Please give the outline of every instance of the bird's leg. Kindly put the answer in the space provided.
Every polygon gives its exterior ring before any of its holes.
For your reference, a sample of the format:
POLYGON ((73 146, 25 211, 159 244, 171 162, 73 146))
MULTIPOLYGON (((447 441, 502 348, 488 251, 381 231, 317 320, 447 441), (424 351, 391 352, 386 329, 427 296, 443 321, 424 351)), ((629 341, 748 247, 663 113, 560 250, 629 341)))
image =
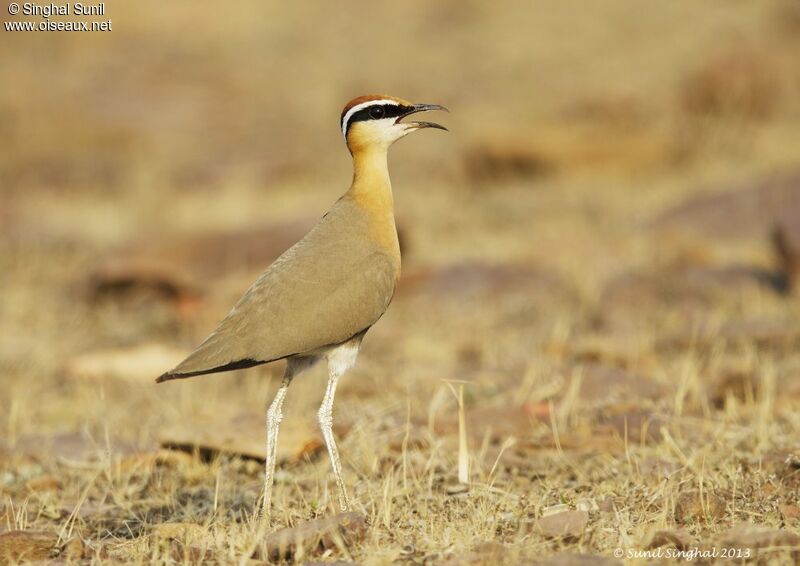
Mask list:
POLYGON ((332 410, 337 382, 339 378, 343 373, 335 364, 330 364, 329 378, 325 394, 322 403, 318 412, 318 418, 324 440, 328 450, 334 474, 335 474, 339 492, 339 500, 342 511, 347 511, 349 507, 349 501, 342 476, 342 470, 340 458, 333 434, 332 427, 333 419, 332 414, 332 410))
POLYGON ((292 376, 288 371, 284 376, 280 387, 277 392, 273 401, 268 409, 266 418, 267 436, 264 491, 262 497, 261 514, 262 520, 268 520, 270 511, 271 499, 271 491, 274 479, 274 474, 276 462, 277 446, 277 442, 280 423, 282 419, 282 405, 292 378, 292 376))

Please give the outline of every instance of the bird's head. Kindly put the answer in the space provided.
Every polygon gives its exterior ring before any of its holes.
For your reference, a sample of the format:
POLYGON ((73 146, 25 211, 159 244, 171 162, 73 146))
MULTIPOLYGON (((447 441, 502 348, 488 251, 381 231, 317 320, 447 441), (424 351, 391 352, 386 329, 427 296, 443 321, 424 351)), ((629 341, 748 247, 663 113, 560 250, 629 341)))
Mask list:
POLYGON ((448 110, 442 106, 434 104, 415 104, 399 98, 385 95, 368 95, 353 99, 345 107, 342 113, 340 125, 348 147, 353 152, 372 147, 386 149, 393 143, 413 131, 425 128, 434 128, 448 130, 443 126, 432 122, 420 121, 403 121, 408 116, 421 112, 435 110, 448 110))

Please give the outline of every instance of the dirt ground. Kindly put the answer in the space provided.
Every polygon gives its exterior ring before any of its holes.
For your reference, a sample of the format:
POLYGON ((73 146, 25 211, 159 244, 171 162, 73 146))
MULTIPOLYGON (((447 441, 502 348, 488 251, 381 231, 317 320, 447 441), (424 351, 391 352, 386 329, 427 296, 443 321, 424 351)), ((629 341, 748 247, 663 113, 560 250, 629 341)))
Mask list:
POLYGON ((258 564, 268 561, 410 564, 796 563, 800 556, 800 9, 796 0, 753 2, 477 2, 308 4, 142 1, 105 4, 114 29, 104 33, 1 32, 0 124, 0 563, 258 564), (326 377, 320 366, 294 382, 287 397, 270 527, 260 530, 253 513, 263 479, 264 413, 278 385, 281 364, 157 385, 152 381, 202 339, 262 269, 298 238, 349 185, 351 164, 336 124, 342 107, 354 95, 380 91, 451 108, 441 119, 452 131, 416 133, 393 147, 390 162, 403 254, 403 277, 389 311, 368 334, 357 365, 341 382, 333 413, 354 515, 338 516, 336 487, 315 421, 326 377))

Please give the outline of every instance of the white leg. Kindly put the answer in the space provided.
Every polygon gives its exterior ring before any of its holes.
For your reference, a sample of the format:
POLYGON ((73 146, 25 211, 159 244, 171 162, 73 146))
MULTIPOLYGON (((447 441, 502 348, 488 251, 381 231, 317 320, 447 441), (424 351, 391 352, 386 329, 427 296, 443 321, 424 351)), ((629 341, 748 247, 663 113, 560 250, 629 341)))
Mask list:
POLYGON ((277 443, 280 423, 283 417, 282 407, 289 385, 294 377, 312 366, 317 362, 318 358, 311 356, 288 358, 286 368, 281 385, 276 394, 274 399, 267 412, 266 420, 267 434, 264 491, 262 497, 260 510, 262 519, 268 520, 271 506, 271 494, 277 457, 277 443))
POLYGON ((276 462, 277 441, 278 437, 280 423, 282 419, 282 405, 290 383, 292 378, 287 372, 277 393, 267 412, 266 420, 267 434, 264 489, 262 497, 261 513, 261 517, 266 520, 269 518, 271 499, 271 491, 274 479, 274 474, 276 462))
POLYGON ((328 354, 329 378, 325 394, 318 413, 318 418, 325 443, 327 447, 332 467, 338 485, 340 507, 342 511, 347 511, 349 507, 349 500, 343 479, 341 462, 332 429, 333 420, 332 411, 336 388, 338 380, 355 362, 360 344, 361 336, 355 341, 340 346, 328 354))
POLYGON ((346 511, 349 507, 349 502, 342 476, 342 471, 340 458, 332 430, 333 417, 332 416, 332 409, 337 381, 340 376, 332 372, 329 377, 326 393, 318 413, 318 417, 324 440, 327 447, 330 458, 333 471, 337 482, 339 493, 339 500, 342 511, 346 511))

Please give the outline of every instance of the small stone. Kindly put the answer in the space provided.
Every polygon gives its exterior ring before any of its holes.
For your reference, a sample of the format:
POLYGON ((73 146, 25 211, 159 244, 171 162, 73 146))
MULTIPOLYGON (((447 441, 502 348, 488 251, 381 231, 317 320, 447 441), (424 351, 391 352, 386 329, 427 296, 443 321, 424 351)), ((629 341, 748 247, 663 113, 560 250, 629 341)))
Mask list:
POLYGON ((150 470, 156 467, 161 467, 169 469, 175 469, 182 465, 189 465, 193 460, 192 455, 188 453, 165 449, 161 449, 154 451, 137 453, 127 456, 120 461, 120 469, 124 472, 133 472, 150 470))
POLYGON ((268 559, 273 561, 293 559, 296 555, 311 555, 329 550, 337 549, 341 546, 348 547, 364 539, 366 535, 367 527, 365 517, 359 513, 353 512, 346 512, 329 517, 303 522, 294 527, 282 529, 267 536, 264 542, 263 548, 257 549, 254 555, 255 559, 268 559))
POLYGON ((154 377, 164 372, 164 368, 173 367, 186 357, 187 351, 159 344, 146 344, 127 348, 104 349, 80 354, 68 360, 64 367, 64 373, 69 379, 103 382, 110 382, 114 381, 145 385, 153 384, 154 377))
POLYGON ((412 556, 417 553, 415 546, 411 544, 407 544, 402 547, 400 551, 400 555, 404 557, 408 557, 412 556))
POLYGON ((467 493, 469 490, 469 486, 466 484, 453 484, 445 486, 445 492, 449 495, 457 495, 467 493))
POLYGON ((169 540, 178 540, 183 542, 200 540, 204 536, 205 532, 204 528, 198 524, 188 523, 174 522, 176 523, 166 523, 155 525, 152 532, 159 538, 169 540))
POLYGON ((681 493, 676 501, 675 514, 676 521, 682 524, 705 521, 717 521, 724 517, 726 510, 726 504, 720 497, 708 492, 702 492, 695 490, 681 493))
POLYGON ((46 475, 39 476, 30 480, 26 484, 26 488, 30 491, 40 492, 45 491, 55 491, 61 489, 62 483, 60 479, 53 475, 48 474, 46 475))
MULTIPOLYGON (((485 564, 502 564, 508 562, 507 555, 509 550, 502 544, 495 541, 488 541, 477 544, 472 552, 467 554, 447 557, 444 561, 432 561, 439 566, 461 566, 485 564)), ((424 558, 423 560, 424 565, 428 563, 424 558)))
POLYGON ((672 425, 665 417, 654 414, 649 411, 638 409, 630 409, 624 405, 620 405, 621 412, 617 412, 617 408, 612 407, 612 414, 604 427, 617 435, 621 439, 627 439, 631 444, 660 443, 663 439, 662 429, 672 430, 672 425))
POLYGON ((751 402, 756 398, 761 387, 760 379, 758 375, 752 372, 733 369, 727 369, 720 374, 712 384, 710 393, 710 397, 715 406, 719 408, 723 408, 728 398, 731 397, 743 402, 751 402))
POLYGON ((783 488, 791 493, 800 490, 800 453, 796 451, 774 450, 763 456, 761 465, 765 471, 776 476, 783 488))
POLYGON ((124 515, 119 506, 91 501, 83 501, 82 503, 78 501, 65 500, 57 509, 62 516, 68 516, 74 512, 78 518, 85 520, 89 520, 93 522, 121 519, 124 515))
POLYGON ((76 537, 69 540, 63 547, 59 556, 67 560, 69 562, 79 560, 85 557, 86 547, 84 543, 81 539, 76 537))
POLYGON ((110 457, 114 458, 124 456, 133 452, 132 447, 129 443, 114 437, 102 440, 93 438, 86 432, 67 432, 56 434, 32 434, 20 436, 15 444, 14 450, 15 454, 39 462, 51 462, 55 459, 74 464, 81 463, 106 461, 110 457))
POLYGON ((555 538, 576 539, 580 537, 588 523, 589 519, 589 514, 585 511, 564 511, 564 512, 542 517, 536 522, 536 528, 542 535, 548 538, 555 538))
POLYGON ((784 504, 779 506, 780 511, 785 520, 791 520, 800 519, 800 507, 794 505, 788 504, 784 504))
MULTIPOLYGON (((234 456, 263 462, 265 455, 263 440, 263 416, 255 413, 242 413, 229 418, 222 415, 217 415, 195 420, 190 424, 180 423, 166 427, 161 431, 160 440, 161 446, 166 449, 197 453, 202 460, 209 461, 220 455, 234 456)), ((277 449, 277 462, 282 463, 295 463, 319 453, 325 447, 314 428, 308 422, 300 420, 289 420, 281 428, 281 440, 277 449)), ((341 438, 347 431, 337 432, 337 436, 341 438)))
POLYGON ((580 511, 592 512, 599 511, 599 507, 595 500, 588 498, 582 498, 577 501, 576 505, 576 509, 580 511))
POLYGON ((670 545, 681 550, 688 548, 695 542, 692 536, 685 529, 667 529, 655 531, 650 541, 646 546, 648 549, 652 549, 670 545))
POLYGON ((28 530, 28 531, 17 530, 0 534, 0 561, 6 561, 10 563, 25 561, 45 560, 51 557, 57 552, 58 534, 53 532, 28 530))
POLYGON ((616 507, 615 500, 612 496, 607 496, 599 502, 598 506, 600 511, 604 513, 609 513, 614 512, 616 507))

